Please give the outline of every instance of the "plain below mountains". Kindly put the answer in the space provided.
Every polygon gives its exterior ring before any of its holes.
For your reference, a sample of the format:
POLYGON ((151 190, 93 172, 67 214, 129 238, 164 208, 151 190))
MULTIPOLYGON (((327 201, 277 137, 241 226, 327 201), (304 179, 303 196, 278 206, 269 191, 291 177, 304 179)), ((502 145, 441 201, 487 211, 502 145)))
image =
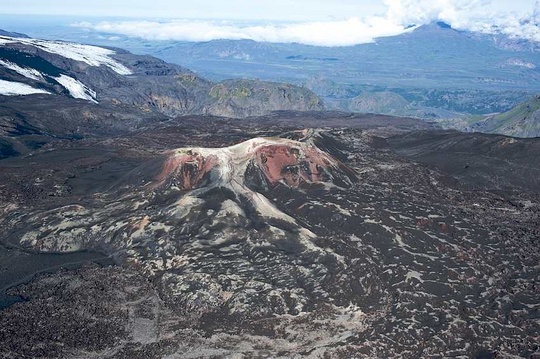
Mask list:
POLYGON ((53 142, 29 155, 0 160, 0 247, 16 248, 2 258, 2 280, 8 288, 23 272, 12 265, 15 250, 63 257, 68 265, 79 248, 110 257, 117 266, 92 265, 40 275, 28 283, 11 288, 5 295, 20 301, 0 311, 0 346, 4 358, 227 358, 435 358, 452 356, 466 358, 538 358, 538 284, 540 258, 539 139, 510 139, 503 136, 430 130, 424 121, 386 116, 342 115, 320 112, 242 119, 228 119, 197 116, 169 121, 124 135, 53 142))

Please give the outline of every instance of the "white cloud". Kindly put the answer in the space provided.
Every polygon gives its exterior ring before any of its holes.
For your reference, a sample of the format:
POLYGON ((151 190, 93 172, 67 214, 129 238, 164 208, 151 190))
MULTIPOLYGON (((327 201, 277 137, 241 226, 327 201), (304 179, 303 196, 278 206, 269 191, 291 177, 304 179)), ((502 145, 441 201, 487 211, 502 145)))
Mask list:
POLYGON ((376 37, 396 35, 405 31, 404 27, 393 23, 383 18, 374 17, 366 21, 358 18, 350 18, 345 20, 318 22, 309 22, 286 24, 276 24, 251 26, 239 25, 231 23, 189 20, 180 20, 164 22, 144 21, 101 22, 94 24, 86 22, 74 24, 74 26, 92 29, 97 31, 142 38, 150 40, 168 40, 207 41, 217 39, 251 39, 256 41, 277 42, 295 42, 313 45, 328 46, 346 46, 361 43, 371 42, 376 37))
POLYGON ((498 10, 492 4, 490 0, 383 0, 387 12, 381 16, 353 17, 341 20, 253 25, 231 22, 204 20, 177 20, 161 22, 155 21, 123 21, 90 23, 86 22, 73 25, 111 34, 118 34, 152 40, 208 41, 218 39, 251 39, 256 41, 277 42, 295 42, 312 45, 329 46, 345 46, 371 42, 376 38, 401 34, 413 25, 417 26, 435 21, 444 21, 456 29, 478 31, 486 33, 501 33, 507 35, 536 41, 540 41, 540 7, 537 2, 535 7, 530 14, 521 14, 498 10))

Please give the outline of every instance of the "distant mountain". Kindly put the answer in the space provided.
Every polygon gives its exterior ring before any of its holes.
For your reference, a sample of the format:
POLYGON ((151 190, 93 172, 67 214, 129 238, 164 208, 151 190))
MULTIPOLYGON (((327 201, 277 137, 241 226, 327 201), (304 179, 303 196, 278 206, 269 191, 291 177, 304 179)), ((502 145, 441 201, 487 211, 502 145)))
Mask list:
POLYGON ((237 117, 260 116, 268 113, 269 106, 274 110, 285 110, 294 109, 305 111, 324 108, 322 102, 313 92, 304 88, 299 88, 293 85, 278 83, 273 83, 254 80, 226 80, 215 85, 211 88, 209 93, 211 98, 216 100, 207 107, 206 111, 211 114, 229 117, 237 117))
MULTIPOLYGON (((5 96, 38 94, 59 95, 115 107, 122 106, 132 106, 136 110, 146 113, 153 112, 171 116, 194 114, 226 115, 232 117, 243 117, 270 113, 275 110, 318 110, 323 108, 321 101, 308 90, 293 86, 278 86, 260 81, 246 81, 241 85, 247 90, 242 97, 242 104, 237 103, 223 112, 214 103, 226 100, 217 95, 223 93, 213 91, 217 85, 180 66, 170 64, 147 55, 135 55, 123 50, 71 43, 18 37, 0 36, 0 94, 5 96), (268 98, 250 95, 256 93, 255 88, 268 93, 268 98), (280 95, 285 101, 277 100, 280 95), (287 101, 288 97, 295 101, 287 101)), ((227 89, 229 83, 222 83, 218 85, 229 93, 234 92, 234 88, 227 89)))
POLYGON ((366 92, 393 92, 403 97, 408 103, 406 111, 395 113, 401 115, 410 115, 411 111, 426 119, 454 118, 456 113, 482 115, 506 111, 540 91, 540 47, 539 43, 500 34, 486 34, 455 29, 442 21, 421 26, 401 35, 379 38, 372 43, 341 47, 329 47, 311 46, 294 43, 271 43, 248 40, 217 40, 201 42, 155 41, 102 32, 91 32, 67 27, 45 30, 45 36, 105 46, 119 46, 135 53, 148 54, 169 62, 184 66, 213 81, 236 78, 283 82, 304 86, 313 91, 325 101, 331 109, 347 111, 351 104, 347 102, 366 92))
POLYGON ((495 133, 518 137, 540 137, 540 95, 536 95, 527 101, 525 101, 509 111, 483 119, 472 124, 467 129, 478 132, 495 133))
POLYGON ((366 93, 393 92, 404 98, 407 103, 406 110, 391 113, 434 119, 463 117, 469 114, 482 115, 506 111, 540 91, 540 48, 538 43, 499 34, 493 35, 457 30, 442 21, 417 27, 407 33, 390 37, 379 38, 373 43, 342 47, 329 47, 311 46, 294 43, 269 43, 250 40, 217 40, 201 42, 155 41, 101 32, 91 32, 69 28, 52 30, 45 36, 105 46, 119 46, 135 53, 146 54, 189 68, 199 75, 217 82, 232 78, 253 79, 275 82, 285 82, 306 87, 322 98, 330 109, 346 111, 355 107, 353 99, 366 93))
POLYGON ((29 36, 28 35, 16 32, 12 32, 1 29, 0 30, 0 36, 14 37, 23 38, 29 38, 29 36))
POLYGON ((171 64, 147 55, 135 55, 123 50, 63 42, 42 40, 20 37, 0 36, 0 159, 26 153, 58 138, 75 139, 98 135, 124 133, 181 115, 211 115, 237 118, 269 114, 277 110, 323 110, 323 102, 309 90, 291 85, 252 80, 211 82, 180 66, 171 64))
MULTIPOLYGON (((159 43, 127 38, 122 41, 124 46, 132 46, 139 51, 146 51, 162 59, 188 67, 214 80, 229 78, 257 78, 269 81, 288 82, 306 86, 324 99, 333 109, 361 111, 363 106, 356 106, 357 97, 368 93, 393 92, 404 98, 407 103, 407 110, 392 112, 401 115, 410 115, 411 110, 420 116, 428 118, 454 117, 456 112, 467 114, 485 114, 506 111, 540 90, 540 55, 538 44, 501 35, 489 35, 457 30, 442 22, 421 26, 410 32, 396 36, 376 39, 377 42, 346 47, 321 47, 290 43, 263 43, 250 40, 218 40, 198 43, 188 42, 173 42, 159 43), (433 107, 446 112, 426 110, 433 107)), ((387 107, 383 102, 374 108, 387 107)))
POLYGON ((387 91, 383 91, 379 92, 370 92, 364 93, 350 100, 349 109, 355 112, 380 113, 392 114, 404 111, 408 104, 408 102, 401 96, 395 93, 387 91))

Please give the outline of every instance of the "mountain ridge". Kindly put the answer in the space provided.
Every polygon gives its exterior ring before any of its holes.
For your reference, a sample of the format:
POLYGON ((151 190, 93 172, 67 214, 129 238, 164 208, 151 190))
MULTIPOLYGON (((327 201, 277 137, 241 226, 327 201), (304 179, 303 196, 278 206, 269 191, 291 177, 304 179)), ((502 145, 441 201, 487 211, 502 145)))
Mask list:
POLYGON ((228 107, 227 113, 220 113, 221 106, 213 104, 222 99, 210 94, 212 87, 218 85, 226 88, 228 83, 215 84, 178 65, 173 65, 149 56, 134 55, 124 50, 100 48, 96 46, 22 38, 12 38, 4 36, 0 39, 2 46, 2 63, 0 63, 0 78, 27 85, 49 93, 61 94, 68 92, 70 96, 96 102, 106 102, 110 105, 131 105, 144 112, 156 112, 171 116, 193 114, 226 115, 232 117, 241 117, 266 114, 274 110, 297 109, 315 110, 323 108, 322 102, 307 90, 289 85, 282 87, 255 80, 244 80, 243 86, 248 89, 263 88, 270 94, 284 92, 278 101, 271 96, 263 100, 249 95, 242 95, 243 103, 228 107), (249 108, 256 108, 253 113, 249 108), (38 68, 28 67, 32 64, 38 68), (291 101, 288 96, 295 97, 291 101))
POLYGON ((540 137, 540 95, 536 95, 528 100, 521 103, 512 109, 506 112, 485 118, 484 120, 478 121, 465 128, 467 130, 491 133, 503 134, 518 137, 540 137))
POLYGON ((208 77, 218 81, 228 78, 259 78, 270 81, 283 81, 305 86, 322 98, 330 109, 343 110, 354 109, 354 99, 365 92, 391 92, 403 97, 408 103, 406 107, 399 106, 387 112, 407 116, 413 112, 421 117, 429 119, 441 119, 506 111, 540 90, 540 78, 537 70, 539 59, 538 44, 501 35, 492 35, 460 30, 434 23, 420 26, 412 31, 396 36, 378 38, 372 43, 343 47, 329 48, 297 44, 256 42, 252 40, 217 40, 202 42, 169 41, 164 44, 143 40, 123 37, 121 42, 142 52, 148 52, 166 60, 187 66, 208 77))
POLYGON ((534 137, 540 137, 540 95, 535 95, 527 100, 518 104, 517 106, 503 113, 493 114, 489 116, 473 116, 459 120, 448 120, 438 122, 445 128, 454 129, 462 131, 480 132, 485 133, 506 135, 507 136, 527 138, 534 137))

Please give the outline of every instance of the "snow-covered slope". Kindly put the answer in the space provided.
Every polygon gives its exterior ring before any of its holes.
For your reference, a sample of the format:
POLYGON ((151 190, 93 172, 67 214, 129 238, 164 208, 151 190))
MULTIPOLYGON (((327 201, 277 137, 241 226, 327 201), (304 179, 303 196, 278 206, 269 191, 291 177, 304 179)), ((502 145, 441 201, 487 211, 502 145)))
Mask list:
POLYGON ((22 83, 2 80, 0 80, 0 95, 12 96, 17 95, 41 94, 49 94, 49 92, 40 89, 34 88, 28 85, 22 83))
POLYGON ((15 42, 35 46, 45 51, 65 57, 74 60, 84 62, 91 66, 106 66, 121 75, 128 75, 132 73, 129 69, 109 56, 115 54, 115 52, 111 50, 95 46, 55 41, 51 41, 27 38, 16 38, 0 36, 0 44, 14 43, 15 42))
POLYGON ((96 92, 92 90, 85 85, 79 81, 69 76, 63 74, 58 77, 53 78, 69 91, 70 95, 75 98, 84 99, 96 103, 98 103, 96 99, 96 92))
POLYGON ((3 60, 4 59, 0 59, 0 66, 2 66, 6 68, 14 71, 21 75, 34 80, 42 80, 44 79, 42 74, 38 71, 34 69, 25 67, 22 67, 12 62, 3 60))
POLYGON ((178 65, 173 65, 149 56, 132 54, 126 51, 109 49, 88 45, 64 42, 5 36, 0 35, 0 79, 21 83, 57 95, 115 107, 126 106, 144 114, 157 113, 172 117, 189 114, 208 114, 231 117, 246 117, 265 114, 278 110, 319 110, 323 108, 322 102, 310 91, 297 86, 253 81, 231 81, 215 84, 178 65))
POLYGON ((62 58, 82 62, 91 66, 104 66, 121 76, 132 74, 131 70, 110 57, 114 51, 94 46, 54 41, 50 41, 27 38, 19 38, 0 36, 0 47, 7 51, 0 58, 0 70, 4 69, 5 79, 18 85, 4 84, 2 94, 13 94, 22 95, 34 93, 59 93, 58 87, 53 84, 56 82, 68 91, 71 97, 97 103, 97 93, 88 85, 77 79, 80 74, 72 70, 70 66, 65 69, 55 66, 46 60, 33 54, 26 54, 21 57, 18 48, 11 48, 11 45, 23 44, 31 46, 55 55, 61 56, 60 60, 62 64, 62 58), (36 81, 42 84, 43 90, 33 89, 36 81), (20 75, 25 78, 17 77, 20 75))

